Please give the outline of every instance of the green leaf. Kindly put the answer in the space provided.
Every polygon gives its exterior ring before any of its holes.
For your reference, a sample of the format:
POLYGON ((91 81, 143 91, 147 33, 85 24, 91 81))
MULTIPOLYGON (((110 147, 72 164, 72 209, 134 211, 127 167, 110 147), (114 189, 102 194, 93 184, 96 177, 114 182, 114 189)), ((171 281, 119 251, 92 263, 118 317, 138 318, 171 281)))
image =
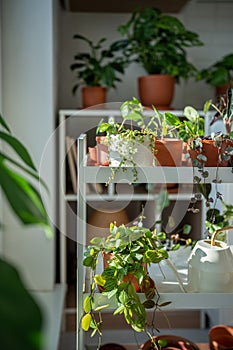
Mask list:
POLYGON ((95 308, 95 312, 96 310, 97 312, 107 308, 109 307, 109 304, 105 304, 100 306, 99 306, 95 308))
POLYGON ((163 347, 167 346, 167 341, 164 339, 159 339, 158 341, 158 345, 161 347, 163 347))
POLYGON ((48 216, 46 211, 41 197, 37 190, 22 176, 7 168, 0 159, 0 184, 7 199, 12 209, 23 224, 35 224, 43 226, 47 230, 47 234, 52 235, 52 230, 50 226, 48 216))
POLYGON ((4 140, 5 142, 9 144, 18 155, 25 163, 26 164, 34 170, 36 171, 37 170, 32 160, 30 155, 27 150, 21 142, 11 135, 0 131, 0 139, 4 140))
POLYGON ((7 124, 3 118, 1 114, 0 116, 0 124, 4 129, 8 131, 8 133, 11 133, 11 131, 7 124))
POLYGON ((183 227, 183 233, 185 234, 189 234, 191 232, 192 226, 188 224, 185 224, 183 227))
POLYGON ((197 110, 191 106, 186 106, 184 109, 184 116, 193 123, 194 122, 198 120, 199 116, 199 114, 197 110))
POLYGON ((114 311, 113 315, 122 314, 124 311, 124 307, 125 309, 124 305, 121 305, 114 311))
POLYGON ((26 289, 19 274, 15 268, 4 261, 0 259, 0 321, 1 327, 0 331, 1 349, 34 350, 38 350, 42 348, 42 340, 43 317, 40 309, 33 297, 26 289))
POLYGON ((44 181, 40 178, 37 172, 33 171, 32 171, 28 168, 27 168, 20 163, 18 162, 12 158, 8 157, 7 155, 0 152, 0 158, 4 159, 13 165, 24 171, 27 174, 42 184, 47 191, 48 193, 48 188, 44 181))
POLYGON ((146 309, 150 309, 154 308, 155 304, 156 305, 154 301, 155 300, 149 299, 145 301, 144 300, 143 305, 146 309))
POLYGON ((106 281, 101 275, 96 274, 94 277, 95 283, 98 285, 103 287, 105 285, 106 281))
POLYGON ((92 299, 90 296, 86 296, 84 300, 83 307, 85 312, 88 313, 91 311, 92 307, 93 304, 92 299))
POLYGON ((85 314, 82 319, 82 328, 84 331, 88 331, 89 330, 92 319, 92 318, 91 314, 87 313, 89 314, 85 314))

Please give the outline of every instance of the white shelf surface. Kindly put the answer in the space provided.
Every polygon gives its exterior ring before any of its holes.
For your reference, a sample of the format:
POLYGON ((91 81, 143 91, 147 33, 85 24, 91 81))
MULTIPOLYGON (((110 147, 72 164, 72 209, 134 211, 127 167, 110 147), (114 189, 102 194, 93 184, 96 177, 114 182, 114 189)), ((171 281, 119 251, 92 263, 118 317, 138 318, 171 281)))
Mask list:
POLYGON ((34 296, 38 303, 41 308, 44 318, 44 332, 45 342, 42 350, 57 350, 59 345, 60 334, 62 318, 63 314, 65 297, 66 289, 66 285, 62 284, 55 284, 53 291, 31 291, 32 295, 34 296))
MULTIPOLYGON (((182 247, 179 250, 170 252, 170 260, 176 268, 183 286, 182 289, 179 283, 177 277, 174 272, 170 267, 166 260, 163 261, 159 264, 152 264, 148 271, 150 276, 154 281, 159 295, 159 304, 170 301, 171 303, 162 309, 163 311, 170 310, 188 310, 186 309, 192 310, 196 309, 200 310, 205 309, 214 309, 218 308, 225 309, 223 308, 229 309, 230 305, 233 305, 233 280, 232 283, 232 293, 197 293, 189 292, 187 283, 188 267, 187 260, 191 252, 191 247, 186 248, 182 247)), ((114 298, 108 299, 105 295, 98 293, 95 300, 96 306, 99 306, 109 304, 109 309, 112 309, 116 307, 116 301, 114 298)), ((97 269, 97 273, 101 273, 102 267, 102 262, 99 262, 97 269)), ((139 294, 142 301, 145 300, 144 294, 139 294)))
MULTIPOLYGON (((156 166, 154 167, 142 167, 144 168, 137 167, 138 177, 137 181, 133 181, 136 183, 180 183, 187 184, 193 183, 194 176, 198 176, 203 180, 198 169, 191 167, 164 167, 156 166)), ((88 183, 104 183, 108 180, 111 175, 111 167, 99 166, 85 166, 83 167, 85 182, 88 183)), ((231 167, 219 167, 217 173, 217 180, 223 183, 233 183, 233 175, 231 167)), ((133 182, 132 170, 129 166, 125 172, 120 168, 114 179, 113 183, 126 182, 133 182)), ((209 171, 209 176, 205 179, 205 183, 212 182, 216 179, 216 167, 206 167, 205 170, 209 171)))
MULTIPOLYGON (((153 201, 157 199, 159 194, 157 193, 144 193, 142 194, 138 193, 132 194, 128 193, 124 194, 110 194, 95 193, 87 195, 86 196, 86 200, 89 201, 129 201, 129 199, 132 201, 153 201)), ((186 192, 178 193, 172 193, 168 195, 170 200, 190 200, 191 189, 190 192, 184 193, 186 192)), ((66 194, 64 198, 68 201, 77 201, 77 195, 75 194, 66 194)))

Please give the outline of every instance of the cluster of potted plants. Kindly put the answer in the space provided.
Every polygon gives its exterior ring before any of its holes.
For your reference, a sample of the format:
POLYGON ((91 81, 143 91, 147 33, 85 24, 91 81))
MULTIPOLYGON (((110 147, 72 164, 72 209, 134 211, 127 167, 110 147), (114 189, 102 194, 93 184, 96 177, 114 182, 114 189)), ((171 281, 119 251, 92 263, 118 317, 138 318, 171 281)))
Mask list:
MULTIPOLYGON (((109 306, 114 309, 114 314, 122 314, 127 322, 136 331, 145 331, 149 337, 149 341, 141 349, 166 349, 166 344, 170 344, 168 339, 163 343, 159 343, 159 338, 153 336, 150 330, 156 328, 153 320, 151 324, 147 319, 147 309, 158 310, 167 304, 159 304, 159 292, 148 274, 148 266, 152 264, 158 264, 169 257, 169 248, 173 249, 178 248, 175 239, 176 235, 167 236, 165 232, 159 232, 143 227, 142 222, 143 214, 139 222, 130 226, 111 224, 109 237, 97 237, 92 240, 85 253, 83 263, 91 272, 90 292, 84 301, 82 323, 82 329, 86 330, 92 330, 92 335, 98 333, 100 337, 99 348, 101 343, 102 331, 102 322, 101 311, 109 306), (102 292, 102 304, 95 304, 95 292, 102 292), (101 253, 104 261, 101 273, 97 272, 101 253), (170 239, 168 248, 167 242, 170 239)), ((191 106, 184 107, 184 119, 179 118, 170 112, 161 113, 154 106, 149 110, 144 107, 139 100, 135 98, 124 102, 121 107, 122 122, 117 123, 113 120, 109 122, 101 120, 97 129, 97 133, 105 133, 106 138, 102 139, 109 152, 109 163, 114 162, 112 177, 109 181, 113 180, 117 170, 123 167, 126 171, 129 165, 134 171, 134 181, 137 176, 137 163, 134 157, 140 144, 151 151, 153 164, 160 165, 158 161, 159 150, 156 141, 168 141, 175 137, 182 141, 181 154, 185 147, 193 167, 197 167, 200 176, 193 179, 196 189, 191 200, 190 210, 196 213, 195 203, 203 196, 206 200, 207 211, 206 226, 210 237, 213 233, 215 250, 228 248, 215 241, 216 233, 224 232, 230 225, 232 217, 232 206, 224 203, 221 195, 217 190, 215 199, 211 198, 211 184, 204 181, 208 176, 208 166, 215 166, 217 172, 218 166, 226 166, 231 159, 233 149, 232 144, 232 132, 211 135, 210 137, 204 136, 204 119, 196 109, 191 106), (208 163, 208 158, 205 147, 205 141, 211 141, 217 156, 214 164, 208 163), (225 206, 222 212, 216 208, 216 204, 219 199, 225 206), (115 140, 119 137, 119 145, 115 140), (225 141, 230 142, 224 146, 225 141)), ((232 89, 229 89, 227 103, 221 108, 212 104, 212 100, 207 102, 204 107, 204 114, 212 107, 217 112, 217 118, 222 118, 229 127, 233 114, 232 89)), ((189 341, 184 340, 183 348, 196 349, 189 341)), ((219 180, 216 173, 216 186, 219 180)), ((215 115, 213 120, 217 120, 215 115)))
MULTIPOLYGON (((72 90, 75 92, 81 83, 91 87, 101 86, 105 88, 114 88, 116 83, 120 81, 119 74, 124 74, 125 68, 129 65, 134 62, 141 64, 148 76, 139 78, 139 98, 145 106, 150 106, 153 104, 157 107, 165 109, 169 109, 172 101, 174 91, 175 83, 179 83, 181 78, 187 79, 195 76, 197 72, 196 66, 189 62, 187 55, 187 48, 203 45, 197 34, 186 29, 182 22, 175 17, 163 14, 161 11, 155 8, 146 8, 140 11, 135 11, 129 21, 125 24, 118 27, 118 31, 124 38, 117 41, 104 48, 106 38, 102 38, 95 44, 90 40, 82 35, 74 35, 74 38, 85 42, 88 46, 88 50, 74 56, 74 63, 70 66, 71 70, 75 72, 77 79, 77 83, 72 90), (157 96, 153 97, 149 100, 149 94, 145 87, 149 84, 149 89, 157 92, 157 96), (159 99, 164 83, 165 95, 162 93, 161 100, 159 99), (161 78, 161 80, 153 85, 156 78, 161 78), (149 83, 146 82, 148 77, 149 83)), ((93 104, 104 103, 105 100, 92 101, 93 104)), ((89 107, 86 102, 83 107, 89 107)))
POLYGON ((113 180, 117 172, 120 168, 126 171, 128 167, 131 167, 133 174, 133 180, 137 181, 137 166, 152 166, 156 164, 167 166, 181 166, 182 149, 183 145, 182 141, 175 138, 177 128, 180 122, 179 118, 175 115, 169 112, 161 113, 152 105, 152 111, 145 108, 138 99, 132 97, 132 100, 128 100, 123 103, 120 108, 122 118, 122 122, 118 123, 113 120, 108 122, 101 120, 97 128, 97 134, 105 134, 105 138, 101 137, 101 142, 105 144, 108 155, 108 163, 112 168, 112 174, 109 182, 113 180))

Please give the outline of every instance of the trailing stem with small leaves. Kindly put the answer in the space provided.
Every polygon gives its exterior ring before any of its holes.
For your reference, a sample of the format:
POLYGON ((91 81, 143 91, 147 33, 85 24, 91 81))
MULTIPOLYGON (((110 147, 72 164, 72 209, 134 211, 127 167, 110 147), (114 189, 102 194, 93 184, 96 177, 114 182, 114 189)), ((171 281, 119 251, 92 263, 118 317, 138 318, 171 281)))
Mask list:
POLYGON ((122 314, 125 320, 132 328, 136 332, 145 332, 152 339, 151 330, 156 329, 155 322, 155 314, 151 321, 148 320, 146 310, 149 309, 155 311, 169 304, 171 302, 159 303, 159 294, 154 283, 149 276, 146 267, 152 264, 157 264, 161 261, 168 258, 168 253, 161 244, 164 234, 153 231, 143 227, 141 221, 133 226, 127 227, 121 224, 118 228, 115 224, 110 224, 110 235, 106 238, 98 237, 91 239, 91 244, 87 249, 84 255, 83 265, 91 269, 91 275, 90 292, 84 301, 84 311, 82 319, 82 328, 86 331, 92 328, 92 336, 99 333, 99 347, 101 343, 102 331, 102 322, 101 311, 109 307, 109 304, 116 306, 112 315, 122 314), (97 264, 101 254, 104 256, 110 254, 106 265, 100 275, 96 273, 97 264), (102 297, 105 297, 105 302, 101 305, 95 303, 95 295, 99 288, 102 292, 102 297), (141 291, 141 297, 136 291, 141 291))

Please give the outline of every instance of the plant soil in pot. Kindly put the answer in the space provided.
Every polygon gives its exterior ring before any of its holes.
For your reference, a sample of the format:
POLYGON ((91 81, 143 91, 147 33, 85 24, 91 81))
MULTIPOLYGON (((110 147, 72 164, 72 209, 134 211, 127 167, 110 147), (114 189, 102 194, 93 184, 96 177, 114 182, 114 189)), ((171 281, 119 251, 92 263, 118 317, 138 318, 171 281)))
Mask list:
POLYGON ((172 109, 171 105, 173 98, 175 86, 175 78, 169 75, 163 74, 160 75, 154 74, 150 75, 146 75, 138 78, 139 95, 142 105, 151 107, 153 105, 158 109, 163 110, 167 110, 172 109))
MULTIPOLYGON (((159 335, 161 336, 157 336, 153 337, 154 340, 157 345, 158 340, 159 341, 166 341, 166 346, 162 346, 163 350, 173 349, 180 350, 200 350, 198 346, 194 343, 187 339, 179 336, 171 335, 159 335)), ((142 350, 152 350, 156 348, 152 345, 151 340, 147 340, 141 347, 142 350)))
POLYGON ((210 350, 226 350, 233 349, 233 327, 225 325, 217 325, 213 327, 212 327, 209 332, 209 344, 210 350))
POLYGON ((157 160, 157 165, 164 166, 181 166, 182 162, 183 141, 181 140, 170 138, 166 138, 159 140, 155 140, 155 149, 156 151, 155 156, 157 160))

